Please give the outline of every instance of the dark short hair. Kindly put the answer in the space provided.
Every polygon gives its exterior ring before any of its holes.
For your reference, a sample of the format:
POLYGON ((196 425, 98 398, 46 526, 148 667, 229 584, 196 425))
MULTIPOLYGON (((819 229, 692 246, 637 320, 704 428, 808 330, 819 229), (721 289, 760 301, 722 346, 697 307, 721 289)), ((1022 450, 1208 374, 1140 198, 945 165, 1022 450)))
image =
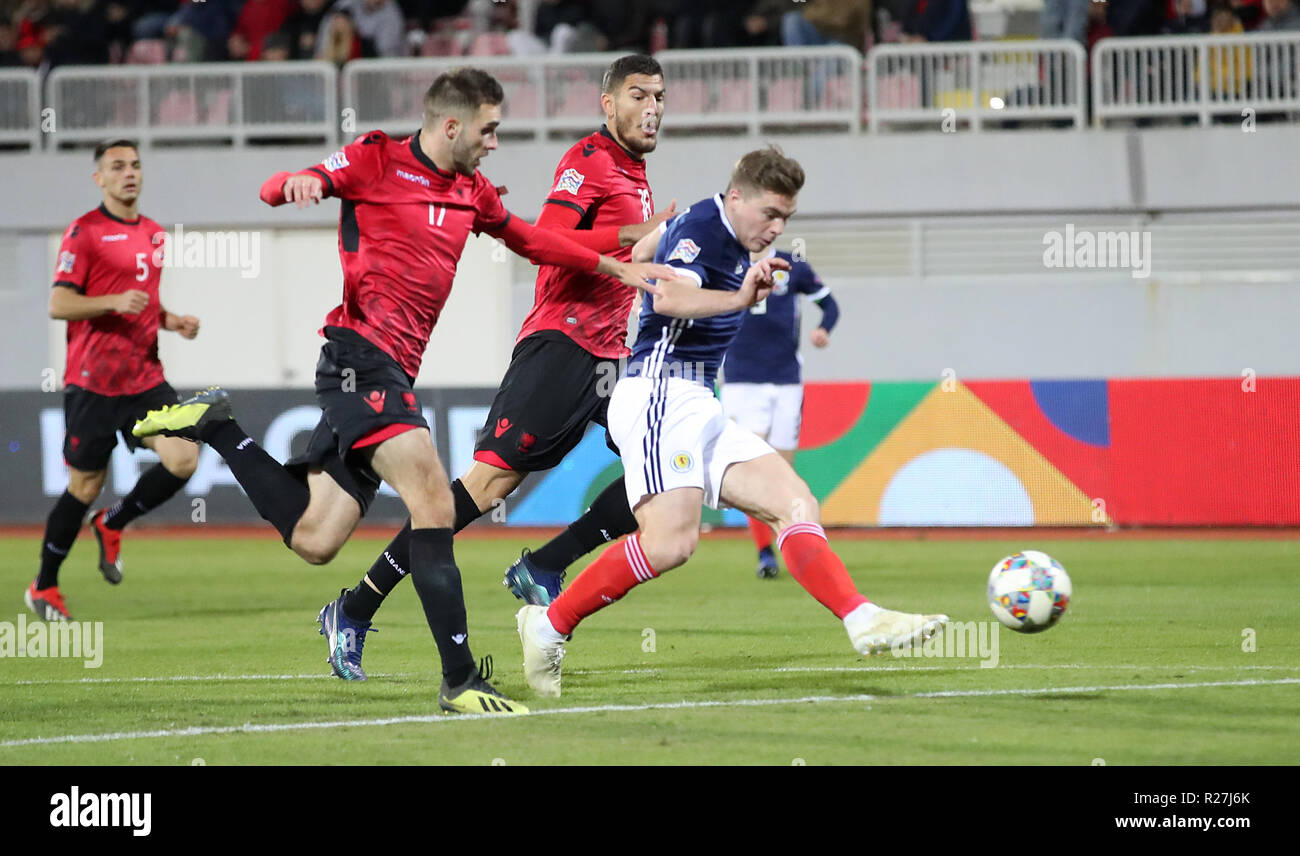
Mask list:
POLYGON ((657 75, 663 77, 663 72, 660 63, 652 57, 647 55, 634 54, 622 57, 614 61, 605 72, 602 80, 601 89, 602 94, 612 94, 617 91, 627 77, 634 74, 640 74, 650 76, 657 75))
POLYGON ((804 170, 798 162, 784 154, 778 146, 772 145, 765 148, 749 152, 740 158, 733 170, 728 189, 736 188, 746 195, 759 191, 768 191, 791 197, 795 196, 801 189, 805 180, 804 170))
POLYGON ((123 138, 103 141, 96 145, 94 152, 94 162, 98 163, 103 156, 109 149, 117 147, 127 147, 132 149, 139 153, 139 148, 137 144, 134 140, 123 138))
POLYGON ((424 98, 424 122, 429 125, 438 117, 454 114, 474 114, 482 104, 499 105, 504 101, 504 92, 499 82, 490 74, 480 69, 469 67, 461 67, 441 74, 426 91, 424 98))

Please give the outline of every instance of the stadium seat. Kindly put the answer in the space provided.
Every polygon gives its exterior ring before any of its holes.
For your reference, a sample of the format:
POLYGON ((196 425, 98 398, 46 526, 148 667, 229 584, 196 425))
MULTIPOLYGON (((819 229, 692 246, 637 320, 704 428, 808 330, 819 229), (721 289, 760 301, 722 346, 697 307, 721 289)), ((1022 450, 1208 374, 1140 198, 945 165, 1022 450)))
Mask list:
POLYGON ((158 106, 156 124, 162 126, 192 126, 197 124, 198 112, 196 101, 193 93, 187 90, 180 90, 172 92, 165 96, 158 106))
POLYGON ((672 114, 691 115, 704 114, 708 106, 708 91, 707 84, 702 80, 673 81, 665 99, 669 106, 672 114))
POLYGON ((788 112, 800 111, 804 109, 804 80, 797 78, 778 78, 768 82, 766 89, 766 109, 773 111, 788 112))
POLYGON ((427 35, 421 46, 420 55, 424 57, 457 56, 461 54, 461 48, 459 38, 452 32, 435 32, 427 35))
POLYGON ((142 39, 132 43, 126 57, 126 64, 162 64, 167 62, 167 53, 165 41, 160 39, 142 39))
POLYGON ((903 73, 881 76, 877 82, 877 91, 876 106, 887 109, 915 109, 921 107, 921 91, 919 80, 915 75, 903 73))
POLYGON ((503 84, 506 98, 506 106, 505 115, 510 118, 541 118, 539 93, 536 85, 530 82, 525 83, 503 84))
POLYGON ((717 108, 720 113, 750 113, 752 109, 751 102, 751 84, 745 80, 724 80, 721 85, 717 108))
POLYGON ((474 56, 505 56, 511 53, 507 39, 506 34, 502 32, 484 32, 475 36, 470 45, 467 55, 474 56))
POLYGON ((204 117, 204 123, 210 125, 225 125, 229 123, 232 94, 229 90, 220 90, 211 94, 204 117))
POLYGON ((594 96, 591 85, 586 80, 573 80, 563 84, 563 88, 558 109, 555 111, 555 115, 569 117, 591 115, 594 121, 597 117, 599 103, 594 96))

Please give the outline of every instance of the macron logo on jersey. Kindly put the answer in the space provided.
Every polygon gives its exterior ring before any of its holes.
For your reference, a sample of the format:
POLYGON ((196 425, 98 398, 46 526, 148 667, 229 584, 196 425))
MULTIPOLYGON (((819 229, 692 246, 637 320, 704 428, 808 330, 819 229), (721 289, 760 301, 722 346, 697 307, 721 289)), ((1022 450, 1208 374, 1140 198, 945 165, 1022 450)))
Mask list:
POLYGON ((396 173, 397 177, 420 184, 426 187, 431 187, 431 181, 426 177, 413 174, 401 169, 396 169, 396 173))
POLYGON ((58 271, 61 273, 69 273, 73 272, 75 265, 75 253, 64 251, 60 253, 58 264, 58 271))
POLYGON ((572 168, 568 168, 562 173, 552 193, 564 191, 576 196, 585 179, 585 175, 572 168))
POLYGON ((667 257, 667 261, 680 260, 688 264, 694 261, 698 256, 701 248, 690 239, 681 239, 674 247, 672 251, 667 257))
POLYGON ((119 234, 105 235, 101 237, 101 242, 113 242, 126 240, 128 239, 128 235, 124 233, 117 233, 119 234))
POLYGON ((331 173, 339 169, 349 166, 349 163, 344 152, 341 150, 332 154, 322 161, 322 165, 331 173))

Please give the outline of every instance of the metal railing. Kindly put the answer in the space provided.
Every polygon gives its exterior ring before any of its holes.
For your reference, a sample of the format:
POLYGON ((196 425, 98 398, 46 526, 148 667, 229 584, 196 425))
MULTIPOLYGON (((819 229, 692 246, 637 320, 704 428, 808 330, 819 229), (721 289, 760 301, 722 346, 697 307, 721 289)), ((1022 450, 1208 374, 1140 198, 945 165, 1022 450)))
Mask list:
MULTIPOLYGON (((849 47, 809 49, 663 51, 656 56, 665 69, 668 115, 664 131, 730 129, 758 130, 775 127, 837 127, 846 131, 860 128, 861 85, 858 73, 863 57, 849 47)), ((592 129, 603 121, 598 90, 606 67, 621 54, 570 54, 544 57, 497 57, 358 60, 345 65, 342 76, 343 105, 356 133, 369 128, 408 132, 420 123, 423 92, 439 73, 471 61, 501 81, 506 97, 503 112, 503 132, 544 137, 554 131, 568 132, 592 129)))
POLYGON ((146 145, 163 142, 228 140, 238 146, 252 139, 318 140, 331 143, 337 139, 337 71, 328 61, 174 64, 159 66, 58 67, 46 79, 46 103, 53 111, 51 136, 54 147, 67 143, 82 143, 119 135, 136 138, 146 145))
POLYGON ((1078 43, 1071 40, 1047 40, 1043 41, 881 45, 871 50, 867 60, 867 105, 870 129, 874 132, 897 126, 924 126, 953 130, 961 122, 978 132, 986 123, 1019 120, 1066 120, 1077 128, 1084 128, 1087 102, 1085 88, 1086 54, 1078 43))
POLYGON ((1097 127, 1114 118, 1159 118, 1194 117, 1207 126, 1214 116, 1243 116, 1243 111, 1300 111, 1300 32, 1213 36, 1170 36, 1155 38, 1111 38, 1098 41, 1092 55, 1093 118, 1097 127))
POLYGON ((34 151, 40 148, 41 120, 41 110, 38 74, 33 69, 0 70, 0 144, 11 146, 26 144, 34 151))

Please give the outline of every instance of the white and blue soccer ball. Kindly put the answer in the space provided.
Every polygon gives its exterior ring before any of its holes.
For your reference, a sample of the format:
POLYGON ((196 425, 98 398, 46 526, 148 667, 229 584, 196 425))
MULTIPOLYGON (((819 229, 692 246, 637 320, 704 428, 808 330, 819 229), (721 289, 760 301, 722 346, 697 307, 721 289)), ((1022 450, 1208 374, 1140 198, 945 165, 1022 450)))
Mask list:
POLYGON ((1053 626, 1065 612, 1072 596, 1072 583, 1063 566, 1052 557, 1041 551, 1026 550, 1002 559, 993 568, 988 580, 987 595, 990 608, 1000 622, 1015 631, 1029 633, 1041 632, 1053 626))

